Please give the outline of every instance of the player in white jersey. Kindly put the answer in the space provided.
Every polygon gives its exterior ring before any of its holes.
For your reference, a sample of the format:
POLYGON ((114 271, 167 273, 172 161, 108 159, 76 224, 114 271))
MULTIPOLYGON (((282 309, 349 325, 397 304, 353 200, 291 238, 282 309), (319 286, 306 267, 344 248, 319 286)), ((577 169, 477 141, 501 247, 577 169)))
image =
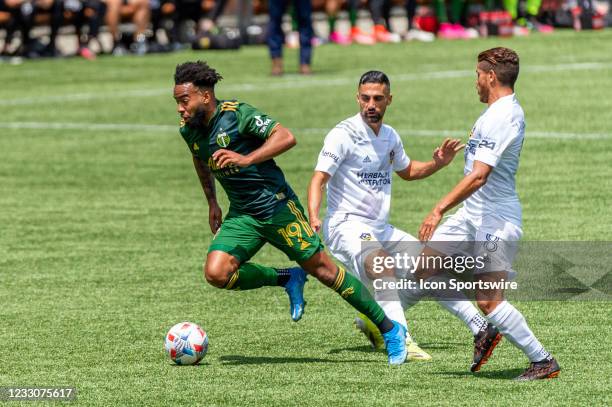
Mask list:
MULTIPOLYGON (((416 238, 388 224, 393 171, 406 180, 420 179, 431 175, 451 162, 457 152, 463 147, 458 140, 445 140, 442 145, 434 150, 433 159, 427 162, 412 161, 405 153, 401 139, 394 129, 382 122, 385 111, 392 99, 389 80, 384 73, 377 71, 365 72, 359 82, 357 99, 361 112, 341 122, 327 134, 309 188, 308 209, 311 226, 317 231, 322 228, 325 242, 332 254, 367 285, 372 288, 374 280, 381 277, 393 279, 398 270, 391 269, 377 275, 371 271, 372 255, 392 255, 403 250, 407 242, 416 242, 417 256, 421 248, 416 238), (319 218, 322 188, 327 184, 328 211, 324 223, 319 218), (373 252, 364 246, 364 242, 380 242, 382 252, 373 252)), ((407 327, 403 309, 415 304, 424 293, 383 290, 374 292, 375 297, 388 316, 407 327)), ((449 300, 439 302, 442 306, 464 321, 475 335, 480 332, 486 321, 469 301, 449 300)), ((380 335, 367 319, 360 317, 355 321, 376 348, 382 344, 380 335)), ((409 359, 432 359, 408 336, 409 359)))
MULTIPOLYGON (((522 237, 521 208, 515 187, 515 179, 525 131, 524 113, 514 94, 514 85, 519 73, 519 57, 513 50, 499 47, 479 53, 477 67, 477 88, 481 103, 487 103, 488 107, 476 122, 472 130, 465 153, 464 178, 445 196, 440 200, 425 219, 419 230, 419 239, 423 241, 442 242, 458 242, 474 242, 472 254, 486 254, 491 260, 489 267, 474 277, 480 281, 496 281, 507 280, 513 272, 511 268, 517 241, 522 237), (463 201, 463 206, 437 229, 442 215, 463 201)), ((503 289, 476 292, 477 303, 489 322, 512 343, 524 352, 532 363, 516 380, 530 380, 556 377, 560 370, 558 363, 544 348, 529 328, 523 315, 504 299, 503 289)), ((499 336, 475 341, 475 348, 483 357, 472 366, 472 371, 478 371, 487 360, 500 338, 499 336)))

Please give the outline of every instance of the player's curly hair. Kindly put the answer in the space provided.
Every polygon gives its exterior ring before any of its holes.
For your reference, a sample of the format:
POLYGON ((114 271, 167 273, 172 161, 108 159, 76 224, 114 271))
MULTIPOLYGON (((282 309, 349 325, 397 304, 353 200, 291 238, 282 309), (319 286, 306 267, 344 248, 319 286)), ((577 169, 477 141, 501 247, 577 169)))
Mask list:
POLYGON ((519 73, 519 56, 514 50, 503 47, 497 47, 481 52, 478 56, 478 64, 483 63, 484 67, 484 70, 491 70, 495 72, 498 81, 503 85, 513 88, 519 73))
POLYGON ((204 61, 199 60, 195 62, 187 62, 177 65, 174 76, 175 84, 176 85, 187 83, 192 83, 196 86, 202 88, 209 88, 214 89, 215 84, 219 82, 223 78, 216 70, 212 68, 204 61))

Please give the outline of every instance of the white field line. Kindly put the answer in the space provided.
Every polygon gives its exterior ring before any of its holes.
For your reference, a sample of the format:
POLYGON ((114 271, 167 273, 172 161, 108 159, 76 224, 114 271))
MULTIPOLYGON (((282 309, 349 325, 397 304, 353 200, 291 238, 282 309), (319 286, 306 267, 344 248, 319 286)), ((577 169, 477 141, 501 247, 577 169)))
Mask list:
MULTIPOLYGON (((109 123, 73 123, 51 122, 0 122, 0 129, 19 130, 63 130, 86 131, 119 132, 133 131, 141 133, 178 133, 178 125, 135 124, 109 123)), ((593 140, 602 139, 612 139, 612 133, 588 133, 554 132, 532 131, 527 130, 526 137, 531 138, 579 139, 589 139, 593 140)), ((467 135, 467 130, 445 130, 396 128, 399 134, 408 137, 454 137, 463 138, 467 135)), ((320 128, 291 128, 291 131, 298 136, 302 134, 325 136, 330 129, 320 128)))
MULTIPOLYGON (((121 90, 101 92, 90 92, 43 96, 39 97, 29 97, 0 100, 0 106, 34 105, 54 102, 98 100, 103 99, 115 100, 122 98, 137 98, 151 96, 160 96, 167 95, 170 100, 172 96, 170 86, 169 88, 121 90)), ((356 78, 315 78, 297 79, 251 83, 243 83, 220 85, 220 89, 223 93, 296 89, 323 86, 343 86, 355 84, 356 78)), ((594 62, 586 62, 584 63, 576 63, 549 65, 539 65, 527 66, 521 69, 521 73, 558 72, 588 70, 601 70, 612 69, 612 63, 594 62)), ((475 70, 448 70, 417 73, 399 74, 391 76, 393 83, 423 80, 434 80, 452 78, 475 77, 475 70)))

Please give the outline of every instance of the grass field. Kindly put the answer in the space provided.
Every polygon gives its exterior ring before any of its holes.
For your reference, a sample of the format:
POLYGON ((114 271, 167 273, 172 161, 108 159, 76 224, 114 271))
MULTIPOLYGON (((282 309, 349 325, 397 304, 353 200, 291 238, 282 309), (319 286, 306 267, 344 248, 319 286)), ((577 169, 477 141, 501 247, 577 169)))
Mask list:
MULTIPOLYGON (((409 363, 397 368, 387 367, 385 353, 372 352, 352 327, 353 312, 341 299, 313 280, 306 287, 308 305, 304 319, 297 324, 290 322, 286 296, 280 289, 269 288, 239 293, 216 290, 204 282, 200 269, 211 235, 207 225, 207 208, 186 147, 177 132, 178 122, 172 95, 174 65, 188 59, 205 58, 225 76, 217 95, 251 102, 294 131, 299 146, 277 159, 291 184, 305 203, 306 187, 326 130, 356 111, 354 99, 357 78, 363 71, 377 67, 390 74, 394 99, 385 120, 399 130, 411 158, 426 160, 445 134, 464 138, 483 108, 475 92, 475 56, 483 49, 502 44, 518 50, 523 65, 516 92, 526 112, 528 129, 517 180, 524 210, 525 240, 612 240, 612 32, 565 33, 506 40, 493 39, 344 48, 328 46, 315 49, 315 75, 309 78, 289 74, 280 79, 269 78, 267 52, 261 47, 223 53, 183 53, 142 58, 101 58, 94 63, 78 60, 29 62, 21 66, 0 66, 0 299, 0 339, 3 345, 0 386, 77 386, 78 404, 108 406, 145 405, 419 405, 610 405, 612 391, 611 302, 523 302, 518 304, 538 337, 558 359, 563 370, 558 380, 518 384, 509 381, 526 367, 528 360, 505 340, 479 375, 469 374, 473 338, 461 323, 432 303, 420 303, 407 316, 414 335, 435 359, 430 363, 409 363), (161 349, 166 329, 184 319, 199 323, 210 333, 211 347, 202 366, 174 367, 161 349)), ((461 176, 462 164, 459 160, 429 180, 412 183, 396 182, 390 222, 412 234, 435 201, 461 176)), ((290 264, 280 253, 266 246, 255 259, 261 263, 280 266, 290 264)), ((296 70, 296 53, 287 52, 288 70, 296 70)))

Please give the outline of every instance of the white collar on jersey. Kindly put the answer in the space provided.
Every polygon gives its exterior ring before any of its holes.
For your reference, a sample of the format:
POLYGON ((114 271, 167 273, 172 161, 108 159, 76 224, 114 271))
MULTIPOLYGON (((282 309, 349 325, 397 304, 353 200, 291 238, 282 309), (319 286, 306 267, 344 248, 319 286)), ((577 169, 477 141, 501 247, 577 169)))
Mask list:
POLYGON ((381 124, 381 127, 378 135, 374 132, 372 128, 364 121, 362 115, 361 117, 361 113, 358 113, 356 116, 365 130, 368 135, 369 136, 373 138, 378 138, 382 133, 384 125, 384 123, 381 124))

